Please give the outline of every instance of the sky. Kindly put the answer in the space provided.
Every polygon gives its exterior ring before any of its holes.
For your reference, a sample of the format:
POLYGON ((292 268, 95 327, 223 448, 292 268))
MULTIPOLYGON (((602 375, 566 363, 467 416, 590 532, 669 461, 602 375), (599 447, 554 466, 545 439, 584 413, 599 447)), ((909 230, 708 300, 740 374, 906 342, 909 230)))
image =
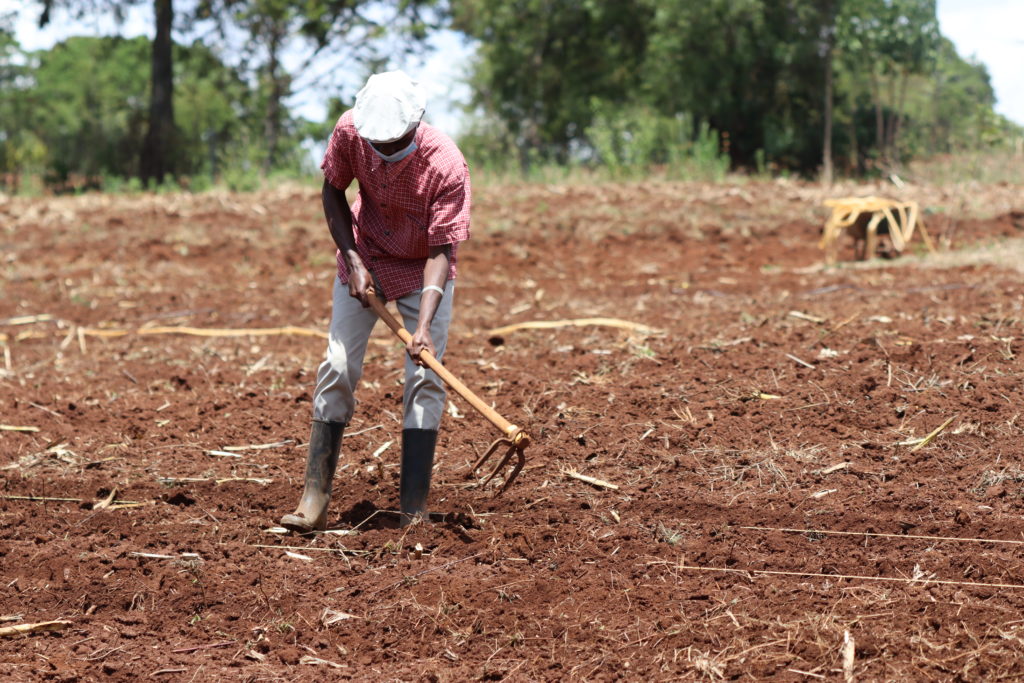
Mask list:
POLYGON ((987 66, 997 98, 996 111, 1018 124, 1024 125, 1024 0, 938 0, 938 14, 941 32, 954 43, 959 54, 966 58, 974 58, 987 66))
MULTIPOLYGON (((938 0, 937 6, 940 29, 955 45, 961 56, 979 61, 987 66, 997 98, 996 111, 1024 126, 1024 0, 938 0)), ((426 86, 429 99, 427 119, 453 136, 458 134, 461 120, 460 107, 469 98, 469 88, 463 83, 474 49, 456 34, 445 31, 434 37, 434 53, 424 61, 415 59, 390 66, 403 69, 426 86)), ((35 12, 21 12, 15 27, 17 40, 26 49, 45 49, 71 35, 97 35, 116 32, 116 28, 108 18, 76 22, 61 16, 43 31, 35 26, 35 12)), ((314 120, 321 120, 325 117, 327 96, 320 87, 299 92, 289 103, 298 114, 314 120)), ((134 8, 121 30, 122 35, 131 36, 151 33, 151 7, 134 8)), ((0 0, 0 15, 19 9, 26 4, 25 0, 0 0)), ((348 96, 355 92, 359 83, 350 83, 348 96)))

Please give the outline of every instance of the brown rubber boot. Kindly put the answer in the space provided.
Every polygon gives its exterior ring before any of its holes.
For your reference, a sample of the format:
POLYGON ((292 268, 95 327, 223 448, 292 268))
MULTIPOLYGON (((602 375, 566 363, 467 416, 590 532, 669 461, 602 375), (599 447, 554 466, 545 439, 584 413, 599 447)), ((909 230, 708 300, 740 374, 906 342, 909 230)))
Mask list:
POLYGON ((428 520, 427 504, 438 431, 409 428, 402 431, 402 452, 400 482, 400 505, 401 509, 400 524, 405 527, 417 520, 428 520))
POLYGON ((327 512, 345 424, 343 423, 314 420, 312 424, 305 478, 304 490, 296 511, 281 518, 280 525, 285 528, 300 533, 308 533, 325 529, 327 512))

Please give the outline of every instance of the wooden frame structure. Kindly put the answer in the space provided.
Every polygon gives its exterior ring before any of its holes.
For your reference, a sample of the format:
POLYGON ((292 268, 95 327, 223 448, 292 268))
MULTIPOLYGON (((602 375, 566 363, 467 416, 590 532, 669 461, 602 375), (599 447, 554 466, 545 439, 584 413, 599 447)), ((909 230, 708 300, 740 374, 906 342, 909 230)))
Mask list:
POLYGON ((935 247, 927 231, 917 203, 913 201, 900 201, 879 197, 851 197, 826 200, 822 203, 832 211, 825 224, 819 246, 826 251, 826 262, 832 264, 837 260, 838 244, 843 232, 853 234, 858 251, 858 258, 862 260, 873 257, 879 244, 879 228, 884 220, 894 252, 900 253, 906 248, 918 227, 928 249, 934 253, 935 247))

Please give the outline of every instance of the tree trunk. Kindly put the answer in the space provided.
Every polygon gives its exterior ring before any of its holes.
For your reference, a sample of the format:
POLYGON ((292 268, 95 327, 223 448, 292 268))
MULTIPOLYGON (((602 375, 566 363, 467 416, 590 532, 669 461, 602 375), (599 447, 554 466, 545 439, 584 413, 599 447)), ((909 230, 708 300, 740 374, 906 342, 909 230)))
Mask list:
POLYGON ((140 162, 140 178, 146 186, 161 183, 172 170, 171 155, 175 134, 173 100, 173 72, 172 49, 173 0, 154 0, 156 30, 152 48, 150 102, 148 128, 143 145, 140 162))
POLYGON ((878 76, 872 66, 871 82, 873 103, 874 101, 876 124, 876 153, 879 155, 880 161, 884 166, 885 160, 885 149, 884 120, 878 76))
POLYGON ((856 119, 857 106, 855 102, 851 108, 851 114, 849 119, 848 132, 850 148, 850 156, 848 166, 852 174, 859 174, 862 170, 860 167, 859 148, 857 136, 856 119))
POLYGON ((893 164, 892 143, 894 130, 896 123, 896 115, 895 77, 890 75, 887 82, 888 100, 890 104, 889 111, 883 114, 883 150, 882 157, 884 162, 885 172, 888 173, 892 170, 893 164))
POLYGON ((898 164, 900 161, 899 151, 896 142, 903 123, 906 97, 909 79, 909 73, 905 68, 901 75, 901 79, 900 88, 896 110, 889 135, 888 145, 890 158, 894 164, 898 164))
POLYGON ((264 176, 268 175, 274 167, 277 160, 277 152, 281 129, 281 101, 285 93, 284 81, 287 76, 280 74, 279 54, 283 33, 279 25, 274 25, 271 30, 268 46, 268 75, 270 87, 265 117, 264 126, 267 147, 263 170, 264 176))
POLYGON ((823 153, 822 172, 822 183, 827 187, 832 186, 834 174, 832 152, 833 116, 833 40, 834 30, 831 23, 835 23, 831 16, 831 2, 827 11, 830 23, 827 29, 830 33, 826 46, 824 59, 825 65, 824 110, 823 153))

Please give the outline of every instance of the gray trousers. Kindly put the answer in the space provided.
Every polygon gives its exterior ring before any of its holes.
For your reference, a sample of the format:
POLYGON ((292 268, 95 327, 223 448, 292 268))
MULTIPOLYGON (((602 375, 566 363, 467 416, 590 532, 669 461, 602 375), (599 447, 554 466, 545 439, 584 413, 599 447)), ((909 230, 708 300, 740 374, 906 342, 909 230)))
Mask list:
MULTIPOLYGON (((355 390, 362 375, 364 357, 370 335, 378 318, 371 308, 363 308, 359 300, 349 296, 348 286, 336 276, 334 281, 332 314, 326 358, 319 366, 313 400, 313 419, 323 421, 350 423, 356 405, 355 390)), ((444 412, 446 393, 442 380, 432 370, 415 365, 405 353, 404 413, 403 428, 437 430, 444 412)), ((430 330, 438 360, 442 359, 446 347, 451 316, 454 282, 447 280, 445 292, 432 320, 430 330)), ((419 311, 421 292, 418 290, 399 299, 397 305, 407 330, 414 334, 419 311)))

